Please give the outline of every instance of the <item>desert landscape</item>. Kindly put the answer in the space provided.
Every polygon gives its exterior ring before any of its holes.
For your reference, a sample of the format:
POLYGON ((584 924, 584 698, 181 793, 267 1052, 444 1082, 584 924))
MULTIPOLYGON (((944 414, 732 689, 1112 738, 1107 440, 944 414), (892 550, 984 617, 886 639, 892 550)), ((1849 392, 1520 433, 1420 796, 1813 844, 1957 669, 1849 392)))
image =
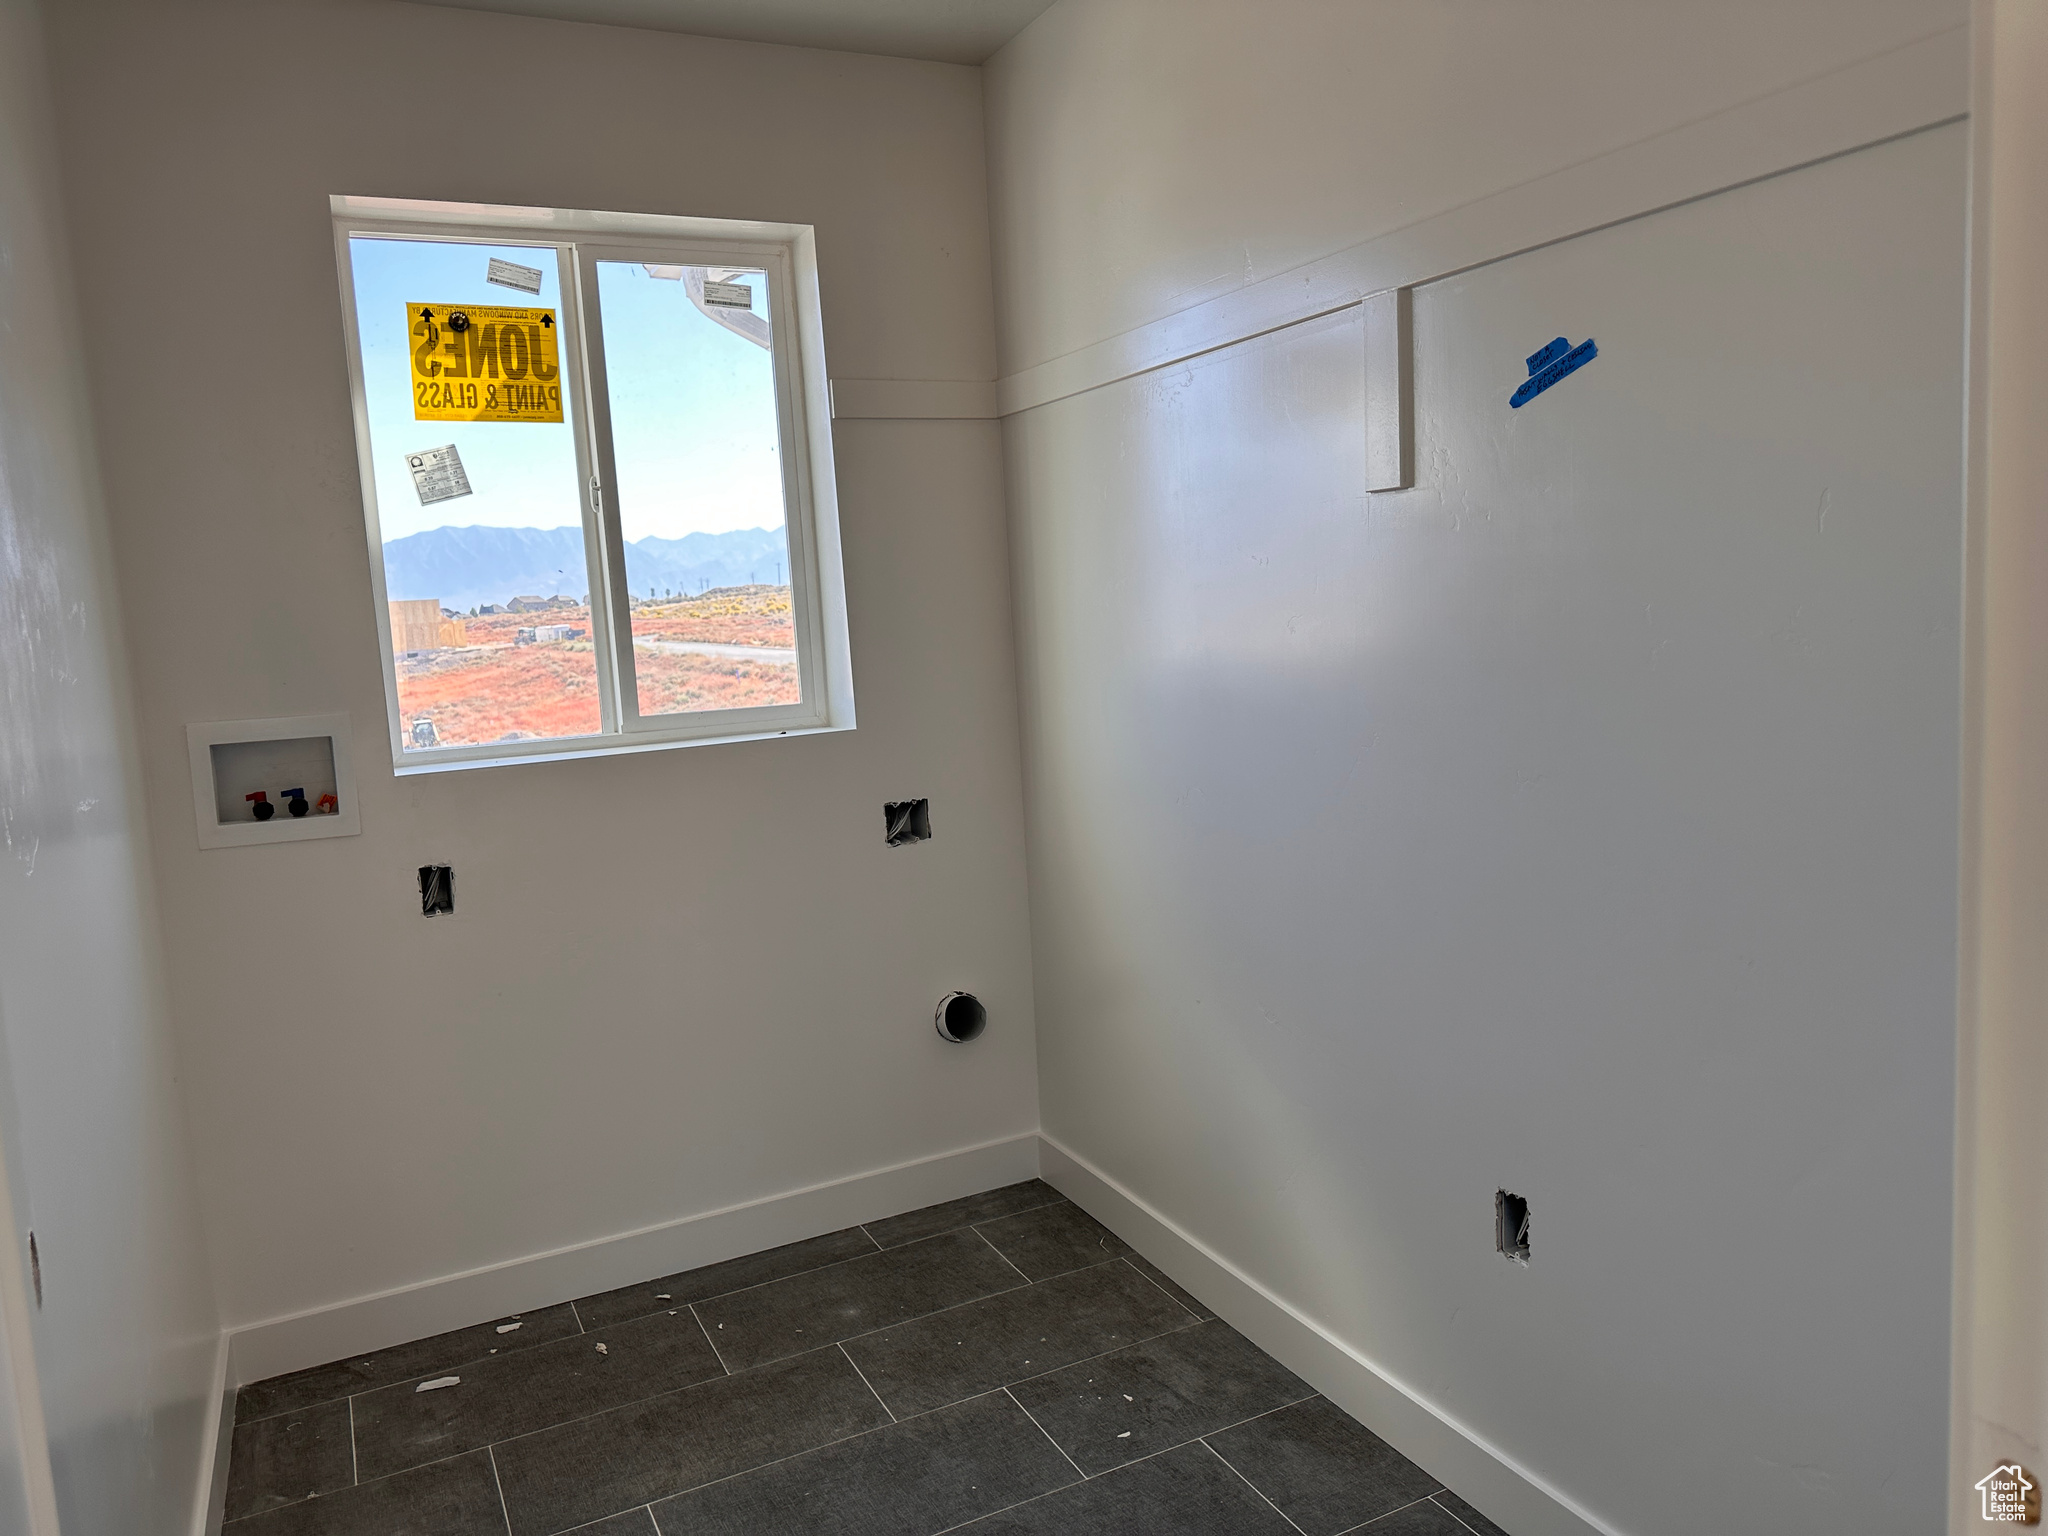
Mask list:
MULTIPOLYGON (((402 726, 409 746, 460 746, 595 734, 600 724, 596 661, 588 606, 564 604, 536 612, 465 616, 466 645, 405 653, 396 658, 402 726), (543 633, 582 630, 580 637, 521 641, 520 631, 543 633)), ((642 714, 670 714, 796 703, 801 697, 789 587, 764 584, 714 589, 694 597, 634 602, 634 662, 642 714)))

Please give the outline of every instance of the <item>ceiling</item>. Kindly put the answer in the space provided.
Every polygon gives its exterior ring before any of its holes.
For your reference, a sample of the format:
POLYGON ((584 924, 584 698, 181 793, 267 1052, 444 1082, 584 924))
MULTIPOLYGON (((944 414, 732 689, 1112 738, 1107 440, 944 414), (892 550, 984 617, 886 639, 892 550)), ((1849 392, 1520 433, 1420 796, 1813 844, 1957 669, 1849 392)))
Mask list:
POLYGON ((418 0, 423 3, 568 20, 660 29, 701 35, 972 64, 981 63, 1053 4, 1053 0, 418 0))

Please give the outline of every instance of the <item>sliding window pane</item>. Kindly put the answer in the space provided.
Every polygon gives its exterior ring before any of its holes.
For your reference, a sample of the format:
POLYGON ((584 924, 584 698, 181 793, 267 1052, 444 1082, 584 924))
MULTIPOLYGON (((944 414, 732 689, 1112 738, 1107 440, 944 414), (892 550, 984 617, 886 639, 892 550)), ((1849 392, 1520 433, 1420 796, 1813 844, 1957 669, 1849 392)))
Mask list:
POLYGON ((403 741, 407 751, 596 734, 601 717, 579 472, 565 348, 558 343, 562 306, 555 249, 356 236, 350 246, 403 741))
POLYGON ((644 717, 802 702, 793 610, 767 274, 759 269, 597 262, 607 390, 639 712, 644 717))

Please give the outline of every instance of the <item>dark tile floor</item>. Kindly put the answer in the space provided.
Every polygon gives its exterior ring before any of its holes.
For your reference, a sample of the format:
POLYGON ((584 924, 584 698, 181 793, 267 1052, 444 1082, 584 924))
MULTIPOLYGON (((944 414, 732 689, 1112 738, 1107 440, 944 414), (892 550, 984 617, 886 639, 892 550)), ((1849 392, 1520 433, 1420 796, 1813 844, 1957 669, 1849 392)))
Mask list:
POLYGON ((224 1536, 731 1536, 736 1533, 1190 1536, 1505 1536, 1495 1525, 1256 1348, 1052 1188, 1034 1180, 704 1268, 250 1385, 238 1394, 224 1536))

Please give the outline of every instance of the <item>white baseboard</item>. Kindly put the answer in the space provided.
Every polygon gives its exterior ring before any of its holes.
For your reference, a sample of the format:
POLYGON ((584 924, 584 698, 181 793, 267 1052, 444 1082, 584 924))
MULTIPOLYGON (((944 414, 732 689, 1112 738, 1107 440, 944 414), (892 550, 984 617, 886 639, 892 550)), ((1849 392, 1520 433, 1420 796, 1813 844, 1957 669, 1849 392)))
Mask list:
POLYGON ((234 1329, 228 1334, 227 1380, 231 1387, 757 1251, 1037 1176, 1039 1143, 1035 1134, 1025 1133, 775 1195, 665 1223, 234 1329))
POLYGON ((1515 1536, 1623 1536, 1617 1529, 1582 1507, 1215 1251, 1082 1157, 1041 1132, 1040 1176, 1089 1212, 1260 1347, 1515 1536))
POLYGON ((223 1332, 216 1347, 207 1418, 201 1434, 202 1455, 206 1456, 195 1498, 192 1536, 215 1536, 222 1528, 233 1427, 235 1386, 230 1375, 230 1337, 223 1332))

